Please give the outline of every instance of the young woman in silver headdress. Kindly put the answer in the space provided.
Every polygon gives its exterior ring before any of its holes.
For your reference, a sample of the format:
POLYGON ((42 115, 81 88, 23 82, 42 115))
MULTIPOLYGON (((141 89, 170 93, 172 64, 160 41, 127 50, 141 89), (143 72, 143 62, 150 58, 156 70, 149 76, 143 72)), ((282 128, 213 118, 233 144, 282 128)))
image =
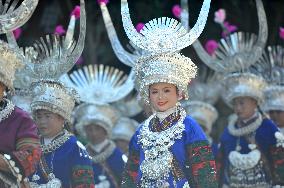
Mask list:
POLYGON ((217 159, 221 167, 220 175, 222 187, 255 187, 264 188, 272 187, 272 185, 283 185, 283 180, 279 177, 283 176, 283 169, 284 165, 283 160, 283 155, 284 137, 279 131, 274 123, 269 119, 259 110, 259 106, 263 103, 263 91, 266 86, 266 82, 259 76, 249 73, 235 73, 227 76, 224 80, 225 99, 233 108, 236 115, 229 119, 229 124, 221 136, 219 152, 217 159))
POLYGON ((44 155, 41 158, 35 174, 30 177, 30 186, 34 188, 44 186, 57 188, 62 187, 94 187, 93 176, 93 170, 92 170, 90 158, 85 148, 68 129, 71 124, 71 114, 75 105, 74 92, 68 88, 65 87, 58 82, 47 80, 43 80, 34 85, 34 96, 31 105, 32 113, 38 127, 40 135, 41 147, 44 155))
POLYGON ((188 98, 187 93, 188 85, 191 80, 196 74, 197 68, 190 59, 177 52, 192 43, 201 33, 206 21, 208 12, 210 5, 210 0, 205 0, 198 20, 192 31, 188 32, 175 20, 168 18, 161 18, 152 20, 142 29, 141 34, 136 31, 131 21, 128 6, 126 0, 122 0, 122 16, 125 31, 133 44, 145 50, 145 54, 139 59, 135 66, 136 76, 136 85, 141 97, 152 109, 153 114, 139 126, 135 134, 131 140, 129 150, 129 158, 126 166, 122 183, 122 187, 184 187, 217 187, 216 167, 213 155, 211 149, 204 133, 201 128, 195 120, 186 114, 185 110, 181 107, 178 101, 184 98, 188 98))

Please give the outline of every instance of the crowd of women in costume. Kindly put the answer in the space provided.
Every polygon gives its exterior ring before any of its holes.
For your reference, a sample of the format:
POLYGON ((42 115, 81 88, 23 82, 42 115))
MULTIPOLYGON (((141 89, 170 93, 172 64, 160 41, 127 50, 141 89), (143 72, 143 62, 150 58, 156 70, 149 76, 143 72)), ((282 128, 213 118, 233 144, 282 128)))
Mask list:
POLYGON ((282 85, 284 78, 284 49, 280 46, 269 46, 265 51, 265 45, 268 33, 265 13, 261 0, 256 0, 257 15, 259 19, 259 31, 257 36, 240 32, 230 33, 220 41, 220 45, 210 57, 198 40, 205 26, 210 6, 210 0, 204 0, 198 19, 191 30, 188 25, 188 15, 187 0, 181 0, 181 9, 180 22, 174 19, 165 17, 152 20, 137 32, 131 21, 127 0, 121 0, 121 11, 124 30, 134 50, 130 52, 124 49, 117 36, 108 11, 106 1, 99 1, 108 36, 114 51, 120 61, 132 68, 129 76, 115 68, 104 65, 89 65, 69 73, 83 51, 86 32, 86 16, 84 0, 80 0, 80 17, 71 16, 66 36, 48 35, 36 41, 34 45, 23 48, 19 48, 12 31, 26 23, 37 7, 38 0, 26 0, 16 8, 13 3, 9 6, 0 4, 0 19, 0 34, 6 36, 7 41, 0 40, 0 187, 58 188, 63 187, 130 188, 134 187, 155 188, 197 188, 238 187, 255 188, 284 187, 284 89, 282 85), (218 141, 212 139, 210 135, 218 114, 214 104, 220 95, 234 112, 228 119, 228 125, 218 141), (179 51, 191 45, 202 61, 216 73, 208 79, 201 75, 204 71, 201 67, 197 76, 198 68, 189 57, 182 55, 179 51), (144 110, 151 113, 141 124, 131 118, 144 110), (138 95, 132 94, 135 87, 138 95), (75 26, 78 21, 78 32, 75 26))

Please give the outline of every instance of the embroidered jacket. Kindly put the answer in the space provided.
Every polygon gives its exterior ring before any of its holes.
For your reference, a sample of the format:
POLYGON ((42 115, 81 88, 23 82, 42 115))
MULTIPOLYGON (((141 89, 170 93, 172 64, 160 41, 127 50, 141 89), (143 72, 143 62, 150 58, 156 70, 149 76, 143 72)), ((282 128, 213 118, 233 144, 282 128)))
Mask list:
MULTIPOLYGON (((271 180, 274 185, 284 185, 284 148, 283 150, 284 137, 280 138, 276 138, 276 133, 280 133, 275 124, 271 120, 267 119, 263 119, 263 120, 260 126, 255 132, 255 139, 257 146, 260 151, 262 155, 262 160, 264 164, 264 170, 266 174, 266 181, 270 184, 271 180)), ((220 146, 217 157, 218 167, 220 170, 220 180, 221 184, 226 183, 224 184, 229 184, 229 167, 230 163, 228 157, 231 151, 235 151, 238 140, 238 137, 231 135, 227 128, 223 132, 220 142, 220 146)), ((246 154, 250 152, 247 140, 244 136, 240 136, 239 143, 241 147, 240 154, 246 154)))
MULTIPOLYGON (((15 107, 11 114, 5 119, 0 122, 0 150, 1 154, 7 154, 11 156, 11 160, 15 162, 15 166, 19 168, 20 172, 19 172, 23 177, 23 179, 28 176, 32 174, 35 170, 41 155, 41 151, 40 146, 39 139, 37 135, 37 130, 36 126, 27 113, 19 108, 15 107)), ((5 183, 0 179, 0 187, 5 187, 5 183)), ((5 176, 4 172, 0 172, 1 176, 5 176)))
MULTIPOLYGON (((170 166, 167 167, 170 171, 169 175, 166 180, 166 185, 170 187, 176 187, 180 188, 189 186, 195 188, 213 188, 217 187, 216 167, 214 158, 212 152, 205 135, 200 127, 195 120, 188 116, 183 120, 183 129, 180 138, 174 140, 173 144, 169 149, 173 157, 170 166)), ((143 128, 142 124, 138 130, 137 130, 130 143, 129 153, 129 157, 123 176, 122 187, 126 188, 131 187, 140 187, 142 175, 141 165, 145 160, 145 153, 139 140, 143 128)), ((149 128, 151 132, 158 132, 159 134, 174 126, 178 126, 177 123, 180 117, 172 114, 160 123, 156 117, 150 121, 149 128)))
POLYGON ((39 165, 38 165, 36 173, 32 176, 30 176, 30 181, 39 184, 46 184, 48 181, 48 172, 52 170, 52 172, 55 176, 57 178, 61 181, 62 187, 67 188, 71 187, 74 188, 94 188, 93 175, 93 171, 91 166, 91 162, 88 154, 83 145, 79 142, 78 142, 76 137, 72 134, 67 141, 54 151, 48 153, 44 153, 41 160, 39 165), (34 175, 38 175, 40 179, 35 181, 34 175))

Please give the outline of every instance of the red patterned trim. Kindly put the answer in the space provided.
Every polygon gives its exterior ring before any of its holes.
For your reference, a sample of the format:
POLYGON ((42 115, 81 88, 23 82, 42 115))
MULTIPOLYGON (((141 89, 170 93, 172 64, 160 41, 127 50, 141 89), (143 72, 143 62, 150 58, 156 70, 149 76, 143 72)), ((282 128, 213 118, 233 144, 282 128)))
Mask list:
POLYGON ((37 147, 36 147, 32 145, 22 145, 22 146, 19 151, 15 151, 10 154, 12 158, 12 160, 16 162, 16 166, 20 169, 20 173, 25 177, 29 176, 35 172, 36 168, 41 156, 41 149, 39 144, 37 147))
POLYGON ((95 187, 94 182, 94 174, 93 170, 91 166, 84 166, 78 165, 74 167, 73 166, 72 173, 72 187, 75 188, 93 188, 95 187))
POLYGON ((273 146, 275 147, 271 147, 270 152, 270 153, 272 160, 271 164, 272 168, 272 172, 273 182, 274 185, 284 185, 284 148, 280 147, 279 147, 273 146))
POLYGON ((207 141, 200 141, 188 145, 187 148, 187 153, 188 155, 186 165, 188 169, 187 171, 191 186, 193 187, 200 188, 216 188, 218 187, 217 178, 217 174, 216 165, 213 154, 212 153, 211 147, 209 146, 207 141))
POLYGON ((140 152, 132 150, 134 151, 130 151, 128 160, 126 166, 126 167, 123 173, 122 183, 121 187, 124 188, 133 188, 137 187, 137 181, 139 165, 140 157, 139 153, 140 152))

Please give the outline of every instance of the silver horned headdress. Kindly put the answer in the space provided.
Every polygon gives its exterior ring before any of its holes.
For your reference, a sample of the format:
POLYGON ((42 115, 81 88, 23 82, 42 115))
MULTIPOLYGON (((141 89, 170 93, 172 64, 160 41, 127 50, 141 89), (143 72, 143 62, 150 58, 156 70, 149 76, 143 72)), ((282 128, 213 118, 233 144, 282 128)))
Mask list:
POLYGON ((69 86, 75 88, 78 92, 82 101, 89 103, 98 104, 108 104, 119 100, 123 98, 129 94, 133 90, 134 86, 133 75, 132 71, 129 76, 125 75, 124 72, 117 69, 113 67, 107 66, 102 65, 104 64, 96 65, 89 65, 82 68, 73 72, 69 75, 65 75, 60 79, 69 86))
POLYGON ((185 94, 185 98, 187 99, 187 86, 191 79, 195 77, 197 71, 197 67, 190 59, 176 52, 192 44, 199 36, 202 32, 206 22, 210 5, 210 0, 204 0, 197 22, 193 28, 188 33, 186 30, 179 22, 173 19, 164 17, 152 20, 146 24, 139 34, 134 27, 131 20, 128 7, 127 0, 121 0, 121 12, 124 29, 131 42, 136 46, 148 52, 140 58, 138 60, 135 65, 136 81, 136 86, 142 98, 148 103, 148 87, 154 83, 164 82, 173 84, 177 86, 179 90, 185 94))
POLYGON ((100 6, 102 13, 103 18, 107 32, 108 36, 115 54, 120 61, 126 65, 132 67, 134 67, 137 60, 141 55, 143 50, 141 49, 135 48, 138 50, 134 50, 133 53, 129 52, 125 49, 124 48, 120 42, 114 27, 109 13, 107 7, 108 6, 104 3, 100 3, 100 6))
POLYGON ((76 129, 80 135, 86 138, 86 133, 84 129, 86 126, 91 125, 96 125, 101 127, 105 129, 109 137, 111 137, 112 129, 113 127, 116 123, 120 115, 121 114, 117 111, 110 105, 99 105, 88 103, 83 103, 81 104, 75 108, 74 112, 75 126, 76 129))
MULTIPOLYGON (((266 43, 268 35, 268 30, 266 16, 264 9, 263 4, 261 0, 256 0, 256 5, 259 22, 259 27, 258 36, 252 34, 240 32, 234 33, 225 38, 221 39, 218 49, 216 51, 216 57, 211 57, 205 50, 201 44, 197 39, 193 46, 200 59, 209 67, 214 70, 218 72, 234 72, 246 69, 256 62, 261 56, 266 43)), ((181 0, 182 13, 181 16, 181 21, 184 27, 188 29, 189 28, 188 21, 188 9, 187 0, 181 0)))
POLYGON ((278 45, 279 46, 268 46, 265 52, 264 52, 262 56, 259 60, 251 69, 257 73, 263 76, 265 80, 269 83, 269 85, 264 91, 265 101, 262 107, 264 111, 277 110, 284 111, 284 49, 283 47, 278 45))
POLYGON ((37 6, 39 0, 25 0, 16 8, 17 5, 19 1, 17 0, 6 0, 4 4, 1 3, 4 1, 0 2, 0 34, 11 32, 17 28, 21 27, 21 26, 27 22, 33 13, 37 6))
POLYGON ((86 21, 85 4, 84 0, 80 0, 80 27, 79 36, 77 40, 74 39, 75 25, 75 18, 76 17, 72 16, 65 36, 52 35, 48 35, 35 42, 33 46, 22 49, 25 56, 25 76, 22 77, 22 80, 34 79, 35 80, 45 79, 58 80, 62 75, 70 70, 74 65, 77 61, 81 55, 84 47, 86 31, 86 21))
POLYGON ((30 79, 30 83, 35 82, 32 85, 34 95, 31 107, 33 114, 36 110, 43 109, 59 114, 69 122, 71 122, 71 114, 76 102, 78 100, 78 96, 75 90, 65 86, 59 81, 59 77, 71 69, 79 58, 83 50, 84 46, 86 27, 86 21, 85 4, 84 0, 80 0, 80 33, 77 42, 74 38, 75 18, 73 15, 71 18, 67 32, 65 37, 61 37, 54 35, 42 38, 31 47, 24 49, 25 60, 26 59, 24 72, 29 73, 27 77, 23 76, 24 79, 30 79))

